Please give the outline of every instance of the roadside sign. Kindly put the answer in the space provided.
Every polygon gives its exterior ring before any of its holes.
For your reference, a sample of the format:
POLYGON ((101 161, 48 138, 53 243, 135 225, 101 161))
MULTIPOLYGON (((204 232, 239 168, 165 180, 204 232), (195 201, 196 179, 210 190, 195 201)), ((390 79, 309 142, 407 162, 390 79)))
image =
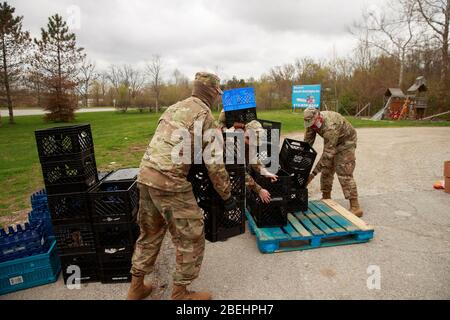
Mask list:
POLYGON ((225 112, 246 109, 252 108, 256 108, 256 103, 255 92, 254 88, 250 87, 248 88, 243 88, 228 90, 224 91, 222 98, 223 107, 225 112))
POLYGON ((306 108, 311 107, 320 108, 321 96, 321 85, 297 85, 293 87, 292 100, 292 105, 293 109, 298 108, 306 108))

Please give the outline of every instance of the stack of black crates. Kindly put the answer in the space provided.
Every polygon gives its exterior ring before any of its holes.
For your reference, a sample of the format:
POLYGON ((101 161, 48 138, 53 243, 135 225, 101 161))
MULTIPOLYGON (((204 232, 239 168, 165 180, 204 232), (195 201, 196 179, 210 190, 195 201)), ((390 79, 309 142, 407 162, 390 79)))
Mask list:
POLYGON ((103 283, 126 282, 130 281, 131 259, 135 243, 139 234, 139 229, 136 222, 139 196, 136 181, 137 169, 124 169, 111 173, 98 174, 96 165, 92 132, 89 124, 42 129, 35 132, 38 150, 48 197, 48 203, 60 255, 64 280, 66 283, 72 275, 78 276, 81 283, 101 281, 103 283), (81 274, 76 274, 78 269, 81 274))
POLYGON ((192 183, 194 195, 200 208, 204 211, 205 225, 205 238, 211 242, 224 241, 232 237, 245 233, 245 165, 243 161, 239 161, 240 148, 243 148, 244 138, 243 133, 224 134, 224 159, 228 155, 229 159, 233 159, 233 164, 226 164, 226 169, 230 177, 231 187, 231 193, 237 202, 237 206, 236 210, 230 211, 224 211, 223 201, 219 195, 215 190, 213 184, 210 180, 206 166, 203 164, 196 164, 192 165, 187 179, 192 183))
POLYGON ((71 274, 66 268, 71 265, 78 265, 81 269, 81 282, 98 281, 97 268, 97 261, 95 239, 90 217, 90 208, 88 190, 98 182, 98 178, 93 141, 90 125, 76 125, 40 130, 35 132, 38 151, 48 198, 48 203, 61 260, 64 279, 66 281, 71 274))
POLYGON ((306 142, 294 140, 286 138, 280 152, 280 164, 282 169, 289 173, 292 181, 287 208, 290 211, 308 211, 308 195, 307 182, 317 155, 316 151, 306 142))
POLYGON ((139 228, 136 220, 139 203, 139 193, 136 180, 138 169, 122 169, 108 175, 101 181, 89 190, 89 194, 91 205, 91 214, 96 243, 96 248, 98 260, 100 282, 105 283, 128 282, 131 278, 130 270, 131 268, 131 261, 135 243, 139 235, 139 228))

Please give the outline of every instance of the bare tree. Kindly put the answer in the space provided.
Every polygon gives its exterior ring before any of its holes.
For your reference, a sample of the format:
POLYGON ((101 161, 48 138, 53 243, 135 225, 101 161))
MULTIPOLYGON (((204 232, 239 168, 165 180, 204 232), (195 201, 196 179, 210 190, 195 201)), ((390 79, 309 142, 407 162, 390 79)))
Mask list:
POLYGON ((98 75, 96 74, 95 69, 96 68, 95 63, 91 62, 86 62, 86 61, 80 66, 79 79, 79 86, 78 86, 77 90, 82 97, 84 101, 84 106, 88 108, 88 104, 90 88, 93 82, 97 79, 98 75))
POLYGON ((12 90, 18 79, 23 75, 25 63, 31 47, 31 40, 28 32, 22 30, 22 16, 14 16, 15 9, 5 2, 0 4, 0 51, 1 57, 0 70, 3 89, 5 90, 6 100, 9 113, 9 123, 14 123, 13 111, 12 90))
POLYGON ((110 65, 108 72, 105 75, 106 78, 110 83, 112 87, 116 93, 117 95, 119 92, 119 88, 122 82, 122 75, 121 71, 119 67, 115 65, 110 65))
POLYGON ((145 80, 140 71, 137 69, 129 65, 125 65, 123 66, 122 67, 122 74, 123 84, 129 89, 130 99, 131 100, 135 98, 136 96, 141 90, 144 84, 145 80))
POLYGON ((418 41, 417 36, 419 33, 414 15, 415 9, 415 2, 410 0, 391 0, 387 5, 386 12, 377 12, 369 11, 363 15, 364 23, 355 25, 358 29, 367 34, 366 42, 388 56, 395 57, 398 61, 400 66, 398 80, 398 86, 402 87, 404 81, 404 77, 407 54, 417 45, 418 41))
POLYGON ((162 77, 163 63, 162 58, 158 55, 153 55, 152 60, 147 64, 146 69, 147 74, 150 78, 150 86, 154 95, 155 99, 155 108, 156 112, 159 112, 159 106, 161 91, 163 83, 162 77))
POLYGON ((449 39, 450 17, 450 0, 414 0, 417 5, 417 10, 422 20, 431 30, 434 33, 433 38, 437 40, 441 49, 441 58, 442 62, 441 73, 441 81, 445 88, 449 88, 450 77, 449 72, 450 67, 449 64, 449 39))

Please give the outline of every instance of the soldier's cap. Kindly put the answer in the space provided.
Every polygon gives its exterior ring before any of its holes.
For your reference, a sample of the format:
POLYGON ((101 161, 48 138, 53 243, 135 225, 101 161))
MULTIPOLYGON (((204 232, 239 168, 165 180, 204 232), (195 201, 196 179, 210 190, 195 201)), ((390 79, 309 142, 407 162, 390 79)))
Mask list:
POLYGON ((262 139, 263 142, 266 138, 266 132, 263 128, 260 122, 253 120, 245 125, 245 130, 253 130, 256 136, 256 141, 250 141, 255 145, 259 145, 259 143, 262 139))
POLYGON ((304 112, 304 124, 305 128, 307 128, 311 127, 314 123, 314 119, 320 112, 317 108, 313 107, 308 107, 304 112))
POLYGON ((220 87, 220 78, 217 76, 211 73, 205 72, 197 72, 195 76, 195 81, 199 81, 207 86, 211 87, 216 88, 219 94, 222 96, 223 92, 220 87))

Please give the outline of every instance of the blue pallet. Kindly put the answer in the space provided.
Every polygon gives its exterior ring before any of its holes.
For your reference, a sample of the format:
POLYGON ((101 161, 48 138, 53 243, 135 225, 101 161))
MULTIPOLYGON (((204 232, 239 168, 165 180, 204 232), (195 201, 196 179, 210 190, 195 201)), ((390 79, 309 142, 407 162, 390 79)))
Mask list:
POLYGON ((363 243, 370 241, 374 235, 374 229, 366 225, 364 221, 358 218, 336 203, 330 200, 323 201, 310 201, 308 211, 291 213, 288 216, 288 223, 285 227, 279 228, 258 228, 250 212, 246 211, 250 232, 256 236, 257 246, 262 253, 269 253, 316 249, 325 247, 363 243))
POLYGON ((57 281, 61 269, 61 265, 56 243, 56 241, 53 237, 51 246, 46 253, 6 262, 0 263, 0 295, 1 295, 33 287, 51 283, 57 281))

